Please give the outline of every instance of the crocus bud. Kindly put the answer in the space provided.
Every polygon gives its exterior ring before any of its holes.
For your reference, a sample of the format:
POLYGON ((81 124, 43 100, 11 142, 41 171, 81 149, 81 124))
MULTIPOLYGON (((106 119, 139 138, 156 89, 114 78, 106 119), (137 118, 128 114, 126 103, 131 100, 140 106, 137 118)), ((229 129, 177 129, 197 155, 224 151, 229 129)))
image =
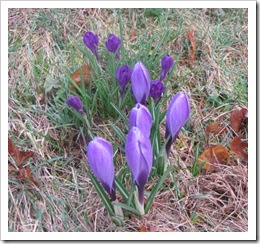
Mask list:
POLYGON ((130 128, 134 127, 138 127, 145 137, 149 138, 150 136, 151 129, 152 125, 152 117, 149 110, 148 111, 147 107, 139 103, 137 103, 133 109, 131 111, 129 117, 129 122, 130 128))
POLYGON ((127 65, 123 65, 125 66, 119 66, 116 71, 116 78, 120 86, 120 94, 122 95, 125 90, 126 87, 128 83, 131 79, 131 70, 129 66, 127 65))
POLYGON ((143 133, 136 127, 132 127, 128 134, 126 139, 125 150, 127 162, 129 167, 131 171, 133 183, 137 185, 138 191, 138 198, 141 205, 145 204, 144 203, 144 185, 147 183, 150 172, 151 172, 153 156, 152 151, 152 147, 149 138, 143 135, 143 133))
POLYGON ((148 71, 144 65, 139 61, 140 62, 136 63, 132 72, 131 78, 132 82, 132 91, 134 95, 137 104, 138 103, 145 104, 146 100, 149 95, 150 91, 150 76, 148 71))
POLYGON ((161 94, 165 91, 165 87, 163 83, 159 80, 155 80, 151 82, 150 92, 150 96, 155 100, 158 100, 161 96, 161 94))
POLYGON ((184 92, 178 92, 172 99, 168 108, 166 115, 166 131, 165 136, 167 139, 170 134, 170 139, 167 144, 166 147, 166 151, 168 157, 169 155, 170 147, 171 145, 176 139, 180 130, 185 124, 189 118, 190 112, 190 105, 188 95, 184 92))
POLYGON ((108 36, 108 40, 105 43, 106 46, 109 52, 117 53, 116 54, 118 59, 120 56, 120 50, 121 42, 120 38, 114 35, 115 34, 111 34, 108 36))
POLYGON ((82 114, 83 112, 83 106, 81 101, 79 97, 77 96, 71 96, 66 99, 66 104, 70 107, 74 108, 76 110, 80 113, 82 114))
POLYGON ((97 35, 91 32, 86 32, 83 38, 83 41, 85 45, 89 48, 92 53, 96 56, 97 60, 99 60, 98 56, 98 52, 97 48, 99 43, 99 39, 97 35))
POLYGON ((100 181, 104 188, 110 196, 113 202, 116 198, 116 192, 114 178, 114 174, 113 153, 113 149, 111 144, 106 140, 100 137, 96 137, 88 144, 87 151, 87 155, 90 168, 96 178, 100 181))
POLYGON ((173 66, 174 65, 174 61, 172 57, 169 55, 167 55, 163 57, 161 61, 161 67, 162 71, 161 69, 160 80, 162 81, 166 76, 170 70, 173 66))

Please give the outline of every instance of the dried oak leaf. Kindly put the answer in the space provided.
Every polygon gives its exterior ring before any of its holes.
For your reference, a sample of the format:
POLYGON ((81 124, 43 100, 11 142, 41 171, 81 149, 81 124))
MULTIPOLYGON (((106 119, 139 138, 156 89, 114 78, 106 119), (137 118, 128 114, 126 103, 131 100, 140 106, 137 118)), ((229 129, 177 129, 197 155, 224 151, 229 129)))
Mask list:
POLYGON ((190 30, 187 34, 188 39, 189 39, 191 44, 190 55, 190 65, 193 66, 194 64, 196 49, 196 45, 194 37, 194 31, 195 30, 191 29, 190 30))
POLYGON ((31 151, 23 152, 24 151, 19 151, 19 149, 15 146, 13 144, 10 138, 8 138, 8 153, 12 155, 16 161, 18 168, 22 163, 22 162, 28 158, 33 156, 35 154, 31 151))
MULTIPOLYGON (((81 85, 81 72, 82 74, 83 80, 86 87, 90 82, 90 79, 91 65, 87 64, 85 65, 84 65, 77 70, 73 73, 71 75, 72 80, 79 86, 81 85)), ((76 88, 73 86, 71 86, 70 89, 73 90, 76 88)))
MULTIPOLYGON (((34 179, 33 177, 29 166, 26 166, 25 169, 22 165, 22 162, 28 158, 33 156, 35 154, 31 151, 26 151, 28 152, 21 151, 13 144, 10 138, 8 138, 8 153, 13 156, 19 169, 19 173, 17 177, 18 178, 23 180, 29 178, 34 184, 38 186, 38 184, 34 179)), ((15 171, 17 170, 13 167, 8 165, 8 169, 11 171, 15 171)))
POLYGON ((248 114, 248 113, 247 109, 243 108, 240 110, 235 110, 231 113, 230 120, 230 124, 233 130, 237 133, 239 130, 244 119, 247 118, 248 114))
POLYGON ((219 122, 216 122, 214 123, 207 126, 206 127, 205 132, 206 136, 208 136, 210 132, 211 133, 217 134, 224 131, 225 129, 224 127, 220 127, 218 123, 219 122))
POLYGON ((229 164, 230 158, 229 154, 226 148, 220 145, 215 145, 217 146, 207 148, 199 157, 198 160, 198 165, 199 165, 204 162, 206 162, 203 168, 204 169, 210 172, 212 172, 217 171, 217 167, 214 166, 217 164, 229 164))
POLYGON ((239 135, 239 136, 233 139, 230 145, 230 148, 232 152, 233 152, 237 155, 242 157, 246 159, 248 158, 248 153, 246 152, 245 151, 246 148, 248 148, 248 142, 246 141, 241 141, 241 135, 239 135))

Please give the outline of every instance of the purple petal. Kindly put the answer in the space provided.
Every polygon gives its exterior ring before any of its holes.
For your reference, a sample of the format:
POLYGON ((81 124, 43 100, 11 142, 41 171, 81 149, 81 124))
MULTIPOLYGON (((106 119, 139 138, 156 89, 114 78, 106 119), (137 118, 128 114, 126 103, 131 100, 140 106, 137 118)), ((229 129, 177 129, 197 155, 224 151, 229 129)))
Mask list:
POLYGON ((141 187, 142 186, 147 182, 149 174, 150 174, 152 166, 153 155, 152 154, 152 147, 149 138, 145 137, 140 130, 136 127, 132 127, 127 137, 126 142, 125 149, 127 161, 132 174, 132 178, 135 183, 141 187))
POLYGON ((86 32, 83 38, 83 41, 84 43, 96 57, 98 59, 99 59, 98 56, 98 52, 97 48, 99 43, 99 39, 97 35, 92 32, 88 31, 90 32, 86 32))
POLYGON ((115 193, 114 195, 115 190, 114 183, 114 173, 113 154, 113 150, 112 146, 109 142, 104 139, 99 137, 95 137, 89 144, 87 150, 87 155, 90 168, 95 176, 102 184, 113 200, 115 193))
POLYGON ((167 55, 162 58, 161 63, 161 69, 162 69, 161 71, 160 80, 163 80, 166 76, 170 70, 173 66, 174 65, 174 61, 172 57, 171 56, 167 54, 167 55))
POLYGON ((81 101, 79 97, 77 96, 71 96, 66 99, 66 104, 70 107, 74 108, 76 110, 80 113, 82 114, 83 112, 83 106, 81 101))
POLYGON ((145 66, 139 61, 134 67, 131 78, 132 80, 132 89, 136 102, 139 103, 145 104, 145 102, 150 92, 150 78, 149 73, 145 66))
POLYGON ((129 122, 130 128, 134 127, 138 127, 143 134, 145 136, 149 139, 152 125, 152 117, 149 110, 148 111, 147 107, 139 103, 137 103, 135 107, 131 110, 129 117, 129 122))
POLYGON ((166 139, 171 133, 171 139, 170 144, 177 138, 178 134, 181 129, 185 124, 189 118, 190 112, 190 106, 189 99, 186 93, 184 92, 180 92, 175 95, 171 101, 166 114, 166 139))
POLYGON ((107 41, 106 40, 105 44, 109 52, 113 52, 114 53, 118 51, 121 45, 121 41, 119 37, 115 36, 114 34, 110 34, 107 41))
POLYGON ((155 80, 151 82, 150 92, 150 96, 154 99, 156 100, 156 99, 160 98, 162 93, 165 91, 165 87, 163 83, 159 80, 155 80))
POLYGON ((123 65, 125 66, 119 66, 116 71, 116 78, 120 86, 120 91, 124 92, 125 89, 127 85, 131 79, 131 70, 129 66, 127 65, 123 65))

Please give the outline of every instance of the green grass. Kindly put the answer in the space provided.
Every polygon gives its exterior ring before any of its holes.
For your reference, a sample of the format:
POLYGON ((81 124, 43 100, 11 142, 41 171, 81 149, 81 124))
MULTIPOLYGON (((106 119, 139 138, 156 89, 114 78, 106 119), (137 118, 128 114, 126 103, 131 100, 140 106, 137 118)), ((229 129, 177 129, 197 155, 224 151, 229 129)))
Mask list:
MULTIPOLYGON (((164 183, 160 181, 161 171, 154 169, 146 187, 146 195, 149 201, 148 212, 143 218, 149 223, 155 222, 159 231, 196 231, 215 231, 215 226, 219 226, 217 231, 247 231, 247 200, 246 193, 232 187, 236 184, 245 184, 243 174, 246 166, 232 157, 233 166, 238 164, 239 168, 224 168, 226 174, 204 175, 196 165, 198 157, 207 147, 218 143, 228 147, 234 136, 229 124, 229 117, 232 110, 238 107, 248 107, 247 57, 247 9, 146 9, 101 9, 97 10, 71 9, 35 9, 27 10, 9 9, 8 61, 9 69, 9 123, 11 128, 9 135, 17 146, 23 150, 33 150, 35 154, 34 158, 27 161, 35 178, 39 183, 39 189, 27 182, 22 182, 9 174, 9 231, 140 231, 139 220, 126 218, 124 227, 117 226, 105 208, 95 189, 86 169, 85 145, 89 139, 87 135, 88 126, 84 118, 75 111, 66 106, 65 101, 69 95, 77 95, 81 97, 92 134, 104 137, 114 145, 116 172, 121 172, 117 177, 125 183, 126 189, 131 190, 130 171, 125 167, 124 142, 129 129, 127 121, 129 112, 134 105, 134 100, 129 86, 121 102, 114 73, 118 65, 128 64, 132 67, 139 60, 147 66, 152 80, 159 78, 161 58, 168 53, 175 58, 175 65, 166 81, 167 91, 162 101, 160 110, 162 114, 153 130, 154 135, 160 133, 161 139, 152 143, 157 152, 155 158, 159 158, 164 141, 165 121, 164 114, 171 96, 181 90, 187 91, 191 100, 191 113, 190 120, 181 131, 182 139, 177 139, 172 146, 171 157, 174 167, 164 183), (83 83, 71 92, 70 86, 75 84, 69 76, 85 63, 90 63, 93 69, 91 85, 85 87, 83 83), (94 57, 82 42, 83 34, 89 30, 97 33, 100 39, 99 51, 101 62, 101 68, 97 63, 94 57), (109 33, 113 33, 122 38, 123 46, 119 63, 107 50, 104 44, 109 33), (219 135, 205 138, 205 127, 217 119, 228 128, 225 136, 219 135), (188 55, 190 47, 186 34, 190 28, 194 29, 197 48, 194 66, 190 68, 188 55), (216 190, 221 184, 237 214, 242 213, 238 222, 234 215, 228 216, 228 207, 216 190), (134 27, 138 38, 132 42, 128 41, 134 27), (229 174, 237 175, 236 182, 228 181, 229 174), (152 189, 156 189, 157 195, 151 194, 152 189), (200 102, 203 97, 204 105, 200 108, 200 102), (237 197, 231 195, 231 188, 237 197), (227 179, 224 184, 221 179, 227 179)), ((149 109, 153 108, 150 100, 149 109)))

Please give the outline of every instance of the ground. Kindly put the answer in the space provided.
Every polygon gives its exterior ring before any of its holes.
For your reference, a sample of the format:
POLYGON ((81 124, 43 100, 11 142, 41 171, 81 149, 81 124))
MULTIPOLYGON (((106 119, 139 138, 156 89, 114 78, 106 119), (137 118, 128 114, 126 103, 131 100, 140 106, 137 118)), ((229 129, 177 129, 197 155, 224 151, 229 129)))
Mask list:
MULTIPOLYGON (((246 232, 248 228, 248 175, 247 160, 233 153, 230 147, 232 140, 241 134, 243 141, 247 140, 247 127, 245 123, 237 133, 230 124, 231 111, 247 107, 248 99, 247 87, 248 81, 248 13, 247 9, 121 9, 14 9, 9 9, 8 23, 9 27, 8 46, 8 71, 9 138, 22 151, 32 150, 34 156, 23 162, 23 167, 29 166, 37 185, 26 178, 21 179, 17 177, 17 172, 10 167, 19 168, 16 161, 10 154, 9 161, 9 231, 19 232, 34 231, 59 232, 112 231, 116 232, 147 231, 170 232, 246 232), (122 37, 124 49, 146 61, 154 80, 160 69, 160 57, 167 52, 175 58, 175 64, 168 81, 171 87, 167 92, 168 97, 180 90, 186 91, 190 95, 191 112, 190 119, 172 146, 170 157, 175 167, 156 196, 149 212, 141 218, 131 214, 124 219, 124 226, 117 226, 112 220, 99 197, 86 171, 87 161, 81 135, 85 133, 82 125, 79 133, 80 117, 71 118, 71 112, 66 108, 65 99, 70 93, 71 80, 70 75, 82 65, 90 62, 84 54, 82 38, 87 30, 91 30, 98 34, 101 48, 110 32, 122 37), (203 169, 196 174, 191 170, 195 160, 204 150, 219 144, 227 148, 230 158, 228 164, 218 164, 216 172, 210 172, 203 169), (206 135, 206 127, 216 121, 223 130, 206 135), (194 33, 195 48, 187 35, 192 29, 194 33), (190 58, 193 50, 196 58, 190 58), (147 60, 157 60, 155 64, 147 60), (166 41, 159 45, 160 40, 166 41)), ((117 117, 100 112, 93 114, 92 132, 120 144, 111 127, 111 122, 121 127, 123 122, 117 117)), ((96 111, 110 111, 109 103, 102 98, 93 98, 90 93, 86 93, 85 102, 96 111)), ((119 171, 125 163, 125 156, 118 153, 116 169, 119 171)), ((150 179, 146 186, 147 193, 157 181, 155 177, 150 179)), ((165 123, 163 120, 160 130, 164 135, 165 123)), ((104 66, 111 63, 104 61, 104 66)))

